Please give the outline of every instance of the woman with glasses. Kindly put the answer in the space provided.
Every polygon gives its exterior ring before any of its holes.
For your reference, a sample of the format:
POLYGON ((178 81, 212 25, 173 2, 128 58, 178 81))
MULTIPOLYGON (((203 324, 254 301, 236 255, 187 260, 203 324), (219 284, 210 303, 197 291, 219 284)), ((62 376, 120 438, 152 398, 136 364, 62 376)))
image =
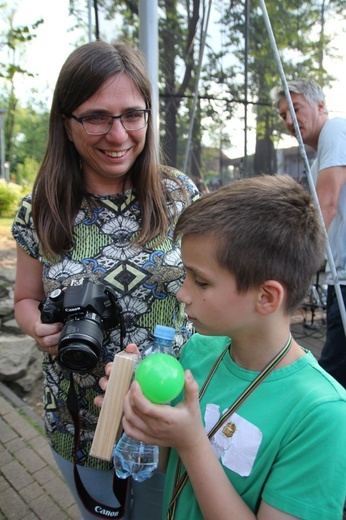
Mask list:
POLYGON ((51 109, 47 149, 31 195, 24 198, 14 222, 12 233, 17 242, 17 274, 15 288, 15 316, 22 330, 34 338, 43 353, 44 397, 46 432, 56 460, 77 502, 83 518, 110 517, 154 520, 160 516, 163 476, 159 473, 143 484, 135 484, 131 491, 124 481, 116 480, 112 463, 91 456, 90 451, 99 411, 92 401, 101 390, 98 383, 108 361, 129 343, 135 343, 143 348, 150 342, 155 324, 173 326, 176 331, 175 342, 178 351, 185 339, 186 324, 183 306, 175 298, 184 278, 179 245, 173 241, 173 231, 178 216, 199 194, 191 179, 179 172, 158 164, 151 111, 152 104, 150 83, 144 60, 139 51, 119 42, 113 44, 97 41, 81 46, 68 57, 58 77, 51 109), (71 365, 62 362, 62 337, 68 346, 71 365), (100 330, 104 336, 99 349, 95 347, 100 330), (134 496, 132 510, 122 507, 134 496), (85 281, 91 291, 83 294, 85 281), (89 352, 94 362, 89 363, 89 352))

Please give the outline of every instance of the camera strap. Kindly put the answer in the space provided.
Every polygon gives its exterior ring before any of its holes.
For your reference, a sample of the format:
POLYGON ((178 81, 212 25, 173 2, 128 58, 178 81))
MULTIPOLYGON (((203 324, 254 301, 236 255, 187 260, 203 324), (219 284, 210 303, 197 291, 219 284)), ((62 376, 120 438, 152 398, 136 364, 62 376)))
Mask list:
POLYGON ((67 398, 67 406, 73 420, 74 428, 74 478, 77 491, 80 499, 87 510, 94 515, 100 518, 113 518, 122 519, 125 514, 125 510, 129 488, 129 479, 119 479, 114 470, 113 485, 113 492, 120 505, 117 507, 113 507, 100 503, 90 496, 84 486, 78 471, 77 462, 77 456, 80 438, 80 421, 78 397, 76 391, 73 378, 73 374, 71 371, 70 376, 70 383, 67 398))

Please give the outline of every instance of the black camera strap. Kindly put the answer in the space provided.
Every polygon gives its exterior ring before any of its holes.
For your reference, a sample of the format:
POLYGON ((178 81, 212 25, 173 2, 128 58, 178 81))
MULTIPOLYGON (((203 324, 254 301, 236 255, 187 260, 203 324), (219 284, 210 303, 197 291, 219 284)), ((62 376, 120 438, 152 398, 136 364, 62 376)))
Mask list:
POLYGON ((125 480, 118 478, 114 470, 113 485, 113 492, 116 498, 119 503, 119 507, 113 507, 100 503, 91 497, 84 486, 78 471, 77 462, 77 458, 80 436, 80 421, 78 397, 76 391, 73 378, 73 374, 71 371, 70 376, 70 383, 67 398, 67 406, 73 420, 74 426, 74 476, 77 492, 83 504, 88 511, 97 517, 102 518, 114 518, 121 519, 124 517, 129 487, 129 478, 125 480))

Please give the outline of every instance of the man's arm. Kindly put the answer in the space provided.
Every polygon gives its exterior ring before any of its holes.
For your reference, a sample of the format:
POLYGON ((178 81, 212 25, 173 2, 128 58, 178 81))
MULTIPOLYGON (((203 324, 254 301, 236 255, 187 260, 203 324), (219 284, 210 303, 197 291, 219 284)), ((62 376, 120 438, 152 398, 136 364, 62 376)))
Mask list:
POLYGON ((324 221, 327 231, 337 211, 338 202, 342 187, 346 181, 346 166, 336 166, 321 170, 319 174, 316 186, 316 190, 324 221))

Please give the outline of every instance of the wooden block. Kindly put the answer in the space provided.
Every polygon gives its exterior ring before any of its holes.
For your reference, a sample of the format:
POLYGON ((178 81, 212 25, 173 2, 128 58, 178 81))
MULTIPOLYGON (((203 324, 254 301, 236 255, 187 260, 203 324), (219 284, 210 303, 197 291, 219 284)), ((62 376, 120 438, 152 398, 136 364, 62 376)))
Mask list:
POLYGON ((112 369, 105 394, 103 403, 97 425, 90 453, 91 456, 105 460, 110 461, 116 437, 119 427, 123 412, 123 402, 130 385, 135 364, 138 355, 124 352, 121 352, 115 355, 112 369))

